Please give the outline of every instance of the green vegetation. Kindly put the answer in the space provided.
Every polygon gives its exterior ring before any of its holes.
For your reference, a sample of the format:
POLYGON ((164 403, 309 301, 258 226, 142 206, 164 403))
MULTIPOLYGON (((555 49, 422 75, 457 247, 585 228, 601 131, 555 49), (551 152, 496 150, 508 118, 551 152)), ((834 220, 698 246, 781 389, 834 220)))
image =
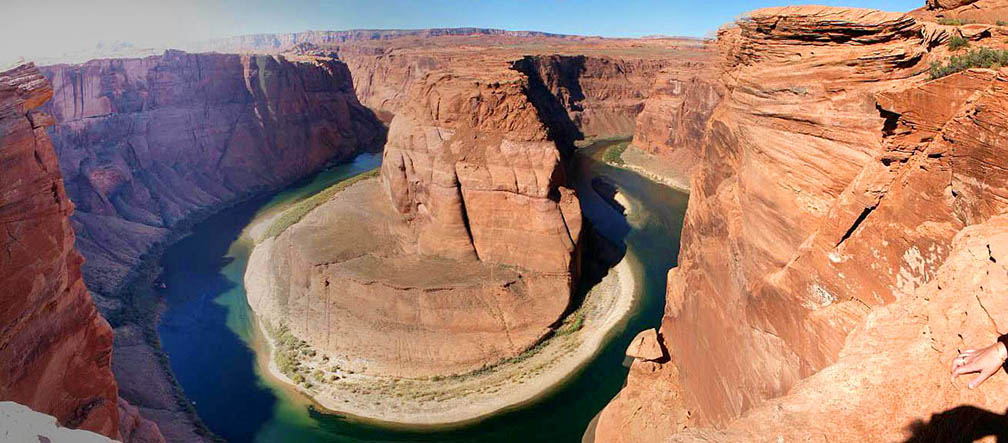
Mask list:
POLYGON ((304 378, 299 372, 301 368, 298 357, 304 350, 308 349, 308 344, 294 336, 286 325, 282 324, 278 328, 273 328, 266 323, 267 333, 273 338, 276 346, 276 351, 274 355, 274 361, 281 373, 290 378, 299 384, 298 375, 303 382, 304 378))
POLYGON ((953 36, 950 40, 948 44, 950 50, 955 51, 966 48, 970 47, 969 41, 964 38, 960 36, 953 36))
POLYGON ((561 326, 557 329, 555 334, 558 336, 562 336, 569 335, 580 330, 583 326, 584 320, 584 311, 580 308, 565 318, 561 326))
POLYGON ((1004 26, 1008 25, 1008 22, 1007 22, 1003 20, 998 20, 996 23, 997 26, 1004 26))
POLYGON ((299 221, 306 215, 314 209, 333 198, 339 192, 360 181, 370 178, 377 177, 380 169, 376 168, 375 169, 344 180, 326 189, 298 202, 283 212, 271 225, 267 231, 265 238, 274 238, 295 223, 299 221))
POLYGON ((619 166, 623 166, 624 162, 622 158, 622 155, 629 145, 629 142, 622 142, 614 145, 607 149, 602 159, 607 163, 619 166))
POLYGON ((952 26, 960 26, 975 23, 974 21, 966 19, 956 18, 939 18, 937 21, 938 24, 952 26))
POLYGON ((930 68, 930 75, 931 79, 935 79, 972 68, 986 68, 997 69, 1003 66, 1008 66, 1008 50, 997 50, 984 47, 979 49, 972 50, 962 55, 949 57, 944 64, 939 61, 933 62, 930 68))

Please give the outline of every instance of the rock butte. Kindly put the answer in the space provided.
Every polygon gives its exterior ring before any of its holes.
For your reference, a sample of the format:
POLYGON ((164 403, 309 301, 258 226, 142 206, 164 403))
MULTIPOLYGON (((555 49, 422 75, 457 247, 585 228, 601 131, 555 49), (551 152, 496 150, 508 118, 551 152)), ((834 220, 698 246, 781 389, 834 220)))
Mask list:
MULTIPOLYGON (((672 357, 668 363, 634 361, 627 386, 601 414, 595 435, 599 441, 846 441, 960 438, 965 428, 978 433, 985 424, 1004 427, 1001 413, 1008 383, 1000 374, 976 391, 964 388, 965 381, 949 381, 947 362, 962 348, 988 344, 1004 331, 1004 288, 1008 280, 1002 260, 1008 204, 1008 165, 1004 156, 1008 75, 1003 71, 975 69, 930 81, 928 66, 952 54, 945 43, 954 35, 966 36, 974 47, 1005 48, 1006 30, 993 25, 941 26, 926 19, 946 10, 920 10, 906 14, 828 7, 789 7, 758 10, 718 34, 725 96, 707 124, 685 221, 679 267, 670 271, 665 316, 659 336, 672 357)), ((944 5, 982 7, 994 2, 976 1, 944 5)))
MULTIPOLYGON (((359 195, 360 202, 341 209, 341 215, 311 216, 255 248, 249 268, 267 267, 271 272, 245 274, 251 307, 274 327, 284 325, 319 351, 341 358, 341 363, 373 375, 419 377, 465 373, 517 355, 542 341, 557 326, 568 308, 580 268, 582 223, 577 196, 566 186, 564 159, 579 138, 628 134, 652 85, 648 75, 675 64, 668 58, 683 51, 658 40, 638 54, 613 43, 595 42, 592 50, 603 51, 606 43, 628 58, 556 54, 519 56, 517 51, 496 41, 474 48, 458 45, 453 37, 434 53, 438 58, 418 74, 410 70, 405 99, 387 89, 357 85, 364 102, 381 103, 392 117, 380 174, 384 198, 375 196, 369 184, 359 195), (350 216, 353 206, 367 207, 363 213, 350 216)), ((403 51, 407 56, 374 59, 385 64, 431 56, 429 47, 416 48, 414 39, 397 39, 385 51, 403 51)), ((352 66, 366 66, 360 46, 338 49, 341 58, 351 54, 352 66)), ((328 52, 319 44, 297 46, 299 52, 319 56, 328 52)), ((573 50, 559 43, 556 50, 573 50)))
MULTIPOLYGON (((53 87, 34 65, 29 62, 0 73, 0 224, 4 239, 4 253, 0 254, 0 358, 0 397, 52 416, 62 426, 96 432, 111 438, 129 441, 164 441, 155 425, 140 418, 133 407, 118 398, 117 385, 111 370, 112 330, 96 309, 81 277, 81 257, 74 248, 74 235, 68 218, 75 208, 67 197, 52 144, 44 129, 53 123, 52 117, 37 109, 52 96, 53 87)), ((3 411, 11 421, 29 420, 36 414, 24 413, 15 405, 3 411)))

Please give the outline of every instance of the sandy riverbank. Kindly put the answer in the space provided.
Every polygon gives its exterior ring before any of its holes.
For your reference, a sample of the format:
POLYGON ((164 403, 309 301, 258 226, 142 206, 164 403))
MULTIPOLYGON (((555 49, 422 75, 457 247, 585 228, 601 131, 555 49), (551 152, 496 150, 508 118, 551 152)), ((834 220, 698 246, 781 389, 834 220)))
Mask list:
POLYGON ((616 165, 636 172, 652 180, 686 193, 690 192, 690 186, 688 173, 678 166, 674 164, 673 160, 651 154, 636 147, 631 144, 626 148, 621 157, 623 161, 623 165, 616 165))
MULTIPOLYGON (((299 361, 309 376, 307 380, 295 380, 282 372, 276 363, 277 345, 258 321, 265 338, 256 348, 260 363, 274 380, 292 387, 307 395, 325 409, 366 419, 405 425, 441 425, 463 423, 533 400, 561 385, 575 372, 591 360, 610 336, 612 331, 621 325, 631 311, 637 297, 634 258, 628 255, 597 285, 591 290, 578 310, 568 316, 566 324, 559 328, 565 332, 557 334, 530 351, 492 366, 464 374, 422 378, 398 378, 368 375, 348 370, 334 357, 315 355, 299 361), (580 328, 567 327, 576 323, 580 328)), ((264 226, 269 226, 278 215, 274 212, 254 221, 245 232, 251 242, 253 238, 260 240, 255 249, 272 247, 273 240, 263 238, 264 226)), ((265 271, 268 264, 260 260, 250 260, 245 279, 246 290, 250 293, 264 289, 255 287, 263 280, 249 277, 265 271)))

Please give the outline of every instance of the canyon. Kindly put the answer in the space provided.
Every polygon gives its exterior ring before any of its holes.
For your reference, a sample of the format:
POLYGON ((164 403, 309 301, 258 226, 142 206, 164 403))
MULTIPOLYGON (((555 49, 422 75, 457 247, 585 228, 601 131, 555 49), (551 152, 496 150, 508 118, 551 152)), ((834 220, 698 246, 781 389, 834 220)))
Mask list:
MULTIPOLYGON (((456 45, 456 40, 475 37, 449 37, 433 52, 429 36, 419 49, 447 60, 428 64, 420 73, 400 65, 419 58, 413 35, 387 43, 407 55, 375 59, 382 72, 404 72, 405 95, 367 81, 357 83, 358 94, 382 113, 392 114, 379 179, 353 185, 288 226, 289 210, 252 228, 256 244, 244 279, 249 303, 275 337, 290 334, 310 346, 309 356, 322 355, 322 360, 303 359, 291 369, 284 349, 275 350, 282 373, 329 408, 401 423, 459 421, 494 411, 485 407, 449 406, 456 394, 438 394, 437 385, 508 371, 506 361, 523 361, 533 353, 553 354, 551 338, 563 327, 567 315, 581 308, 574 299, 581 273, 585 230, 578 197, 568 186, 565 165, 579 140, 628 135, 651 87, 650 76, 667 67, 681 50, 662 40, 625 50, 619 42, 591 42, 609 57, 553 54, 516 56, 514 48, 498 49, 496 40, 479 46, 456 45), (398 397, 405 388, 412 397, 441 399, 438 403, 413 406, 410 398, 399 398, 393 412, 369 410, 369 401, 347 400, 348 392, 369 391, 388 382, 393 376, 398 397), (308 376, 314 373, 338 383, 313 383, 308 376)), ((349 53, 347 48, 328 49, 307 41, 295 49, 302 54, 349 53)), ((452 387, 462 397, 487 397, 485 389, 452 387)), ((514 392, 517 381, 488 390, 514 392)), ((628 292, 625 285, 609 282, 608 290, 628 292)), ((500 409, 502 394, 485 399, 500 409)), ((350 70, 372 70, 358 60, 350 70)), ((695 47, 699 59, 704 56, 702 45, 695 47)))
MULTIPOLYGON (((35 68, 29 63, 0 74, 1 228, 0 284, 23 296, 1 298, 0 396, 52 416, 59 424, 129 441, 197 441, 211 438, 163 363, 153 326, 160 305, 141 295, 158 288, 156 256, 203 217, 362 154, 382 152, 381 169, 335 188, 314 206, 286 208, 250 225, 253 248, 244 280, 250 305, 274 340, 274 365, 289 342, 330 380, 396 379, 374 391, 399 395, 413 382, 465 378, 527 356, 571 325, 582 279, 600 247, 566 168, 575 152, 592 141, 633 137, 622 158, 627 168, 690 192, 677 267, 669 269, 661 326, 641 332, 630 345, 628 381, 588 433, 594 441, 940 440, 958 436, 985 437, 1008 421, 1001 413, 1008 383, 1001 373, 974 391, 947 379, 947 362, 962 349, 989 344, 1005 331, 1008 249, 1008 166, 1000 148, 1008 135, 1008 75, 1000 65, 937 74, 950 58, 978 48, 1008 50, 1004 0, 932 0, 908 14, 816 5, 755 10, 718 31, 716 42, 681 39, 611 39, 465 28, 412 31, 320 31, 246 36, 195 44, 186 52, 35 68)), ((616 186, 599 178, 595 190, 628 212, 631 205, 616 186)), ((280 376, 314 396, 312 385, 279 368, 280 376)), ((610 290, 626 282, 614 268, 610 290)))
MULTIPOLYGON (((153 259, 192 223, 221 208, 288 183, 361 152, 380 150, 387 136, 380 120, 403 114, 393 128, 392 151, 413 163, 428 155, 412 138, 425 135, 418 126, 485 137, 458 145, 475 153, 490 145, 487 157, 460 156, 455 160, 470 159, 465 171, 448 182, 471 202, 462 212, 451 208, 430 172, 386 169, 382 176, 401 219, 407 219, 419 257, 479 259, 485 269, 516 266, 529 270, 521 287, 511 288, 515 272, 502 272, 501 289, 548 306, 549 316, 513 299, 510 308, 521 321, 503 326, 509 337, 498 350, 477 350, 450 369, 475 368, 523 352, 555 327, 567 307, 579 264, 580 215, 573 192, 564 188, 562 159, 579 139, 629 135, 657 72, 708 57, 709 51, 701 41, 662 39, 644 42, 525 33, 456 30, 451 32, 391 33, 344 39, 337 48, 308 42, 260 54, 191 54, 174 50, 145 58, 102 59, 76 65, 54 65, 41 68, 53 85, 52 100, 41 108, 52 117, 49 130, 69 196, 78 209, 69 216, 84 261, 81 273, 100 311, 111 321, 116 337, 112 361, 121 394, 139 407, 126 409, 154 419, 169 440, 201 441, 206 435, 163 362, 152 327, 158 303, 143 295, 158 285, 153 259), (507 228, 495 206, 506 203, 518 211, 531 201, 532 224, 499 241, 496 234, 507 228), (469 101, 487 99, 488 122, 468 123, 469 101), (501 166, 514 167, 512 191, 496 175, 501 166), (442 93, 456 109, 450 115, 429 99, 442 93), (529 234, 540 236, 535 250, 514 249, 529 234), (471 61, 475 53, 499 68, 487 73, 471 61), (539 165, 507 166, 509 162, 525 162, 527 153, 537 153, 539 165), (441 246, 443 240, 464 237, 472 239, 441 246), (524 108, 526 115, 510 116, 511 107, 524 108), (513 136, 508 132, 523 125, 528 129, 513 136), (479 78, 475 92, 467 82, 479 78), (433 51, 425 39, 438 40, 433 51), (494 127, 498 135, 481 133, 494 127)), ((530 220, 521 215, 510 220, 520 226, 530 220)), ((310 338, 307 327, 297 331, 310 338)))
POLYGON ((138 59, 95 60, 81 65, 44 66, 43 73, 54 82, 54 97, 46 109, 57 121, 51 133, 70 194, 78 208, 72 219, 85 262, 83 270, 89 288, 104 296, 118 294, 145 253, 169 238, 172 230, 188 220, 267 189, 275 189, 361 151, 380 150, 385 132, 372 113, 357 102, 346 66, 335 60, 310 58, 197 54, 169 51, 162 55, 138 59))
POLYGON ((998 293, 1007 278, 998 252, 1002 241, 1006 165, 996 153, 1005 133, 1002 72, 977 68, 933 80, 928 67, 956 54, 948 43, 953 37, 964 38, 974 47, 1005 48, 1005 29, 992 24, 942 25, 928 20, 937 12, 931 6, 908 14, 828 7, 789 7, 757 10, 719 33, 722 83, 728 91, 706 126, 698 171, 693 177, 678 267, 669 272, 665 317, 658 335, 668 360, 634 362, 626 387, 601 415, 595 435, 597 441, 716 441, 914 439, 929 441, 997 429, 1004 388, 1003 376, 973 391, 947 377, 947 363, 960 349, 989 344, 1002 332, 998 293))
POLYGON ((296 57, 195 54, 167 50, 163 55, 136 59, 95 60, 79 65, 55 65, 41 68, 53 84, 53 98, 44 108, 56 122, 50 132, 69 195, 77 207, 70 219, 77 236, 76 246, 84 257, 83 278, 101 310, 117 330, 113 364, 122 394, 137 405, 144 416, 155 418, 171 441, 192 441, 204 438, 193 414, 176 399, 182 398, 161 361, 152 329, 158 303, 143 300, 139 294, 151 292, 152 264, 162 246, 178 237, 194 221, 248 197, 279 188, 332 164, 351 158, 359 152, 380 150, 386 132, 373 113, 357 102, 346 66, 337 60, 296 57))

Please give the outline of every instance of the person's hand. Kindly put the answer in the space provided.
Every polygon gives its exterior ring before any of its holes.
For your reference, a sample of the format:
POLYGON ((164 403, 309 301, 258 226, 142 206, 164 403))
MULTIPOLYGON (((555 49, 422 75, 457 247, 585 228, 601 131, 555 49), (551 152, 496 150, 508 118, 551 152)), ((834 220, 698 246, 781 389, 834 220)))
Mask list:
POLYGON ((969 388, 973 389, 981 384, 997 371, 1005 362, 1008 357, 1008 350, 1002 342, 998 341, 992 345, 978 350, 968 349, 963 351, 952 360, 950 370, 953 380, 960 375, 978 373, 969 384, 969 388))

